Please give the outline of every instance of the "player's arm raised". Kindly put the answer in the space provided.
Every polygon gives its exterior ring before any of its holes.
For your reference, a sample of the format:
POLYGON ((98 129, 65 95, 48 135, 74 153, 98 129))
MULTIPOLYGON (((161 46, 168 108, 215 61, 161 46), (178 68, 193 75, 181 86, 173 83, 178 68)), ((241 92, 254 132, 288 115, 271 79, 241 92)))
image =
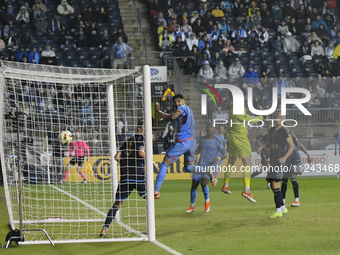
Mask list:
POLYGON ((175 112, 171 114, 163 113, 165 112, 160 111, 160 106, 158 102, 156 102, 156 110, 162 117, 164 121, 169 121, 177 119, 180 115, 181 117, 182 111, 178 110, 175 112))

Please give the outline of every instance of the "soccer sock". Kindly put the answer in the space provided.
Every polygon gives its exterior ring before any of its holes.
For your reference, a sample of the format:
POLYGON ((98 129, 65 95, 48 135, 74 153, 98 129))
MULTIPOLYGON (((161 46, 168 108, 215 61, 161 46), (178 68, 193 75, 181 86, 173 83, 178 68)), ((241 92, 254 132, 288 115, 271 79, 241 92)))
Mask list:
POLYGON ((194 207, 195 205, 195 202, 197 194, 197 189, 191 189, 191 207, 194 207), (192 206, 193 204, 194 206, 192 206))
POLYGON ((209 200, 209 187, 208 186, 204 186, 206 187, 202 188, 203 193, 206 201, 209 200))
POLYGON ((110 209, 108 213, 104 224, 104 228, 109 228, 109 226, 114 219, 116 214, 119 209, 117 206, 118 205, 113 205, 111 209, 110 209))
POLYGON ((227 166, 227 170, 224 174, 224 186, 227 187, 229 186, 229 182, 231 174, 231 171, 229 171, 229 165, 230 167, 233 165, 229 164, 227 166))
POLYGON ((156 179, 155 188, 155 192, 159 192, 163 181, 164 181, 167 171, 167 170, 169 166, 166 162, 163 161, 160 165, 160 169, 156 179))
POLYGON ((246 166, 246 170, 243 174, 244 182, 244 188, 245 192, 250 193, 250 188, 251 174, 250 167, 248 166, 246 166))
POLYGON ((299 201, 299 186, 297 182, 298 181, 292 181, 293 188, 295 199, 295 201, 299 201))
POLYGON ((281 190, 282 194, 282 198, 285 200, 287 190, 287 186, 288 182, 287 181, 283 181, 282 183, 281 190))
POLYGON ((82 171, 80 172, 79 173, 83 180, 85 180, 86 179, 82 171))
POLYGON ((66 169, 65 170, 63 177, 63 182, 65 182, 67 176, 69 171, 66 169))
POLYGON ((276 207, 276 210, 277 212, 281 212, 281 207, 283 203, 282 198, 282 194, 280 189, 278 188, 273 190, 274 194, 274 199, 276 207), (279 211, 278 210, 279 208, 279 211))

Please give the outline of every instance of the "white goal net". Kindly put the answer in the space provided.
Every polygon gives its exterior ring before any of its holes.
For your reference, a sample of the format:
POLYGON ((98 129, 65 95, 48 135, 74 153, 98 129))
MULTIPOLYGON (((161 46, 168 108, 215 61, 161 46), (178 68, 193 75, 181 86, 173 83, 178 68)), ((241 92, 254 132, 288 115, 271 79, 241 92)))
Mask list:
MULTIPOLYGON (((98 238, 107 214, 115 200, 115 195, 120 177, 120 168, 113 158, 121 145, 137 132, 137 123, 144 120, 144 100, 141 86, 134 82, 136 77, 142 75, 141 71, 125 70, 73 68, 28 64, 2 61, 0 69, 0 133, 0 145, 1 161, 4 178, 5 192, 11 228, 22 229, 25 240, 22 244, 41 243, 50 243, 41 228, 48 234, 54 243, 63 242, 77 242, 135 240, 148 240, 147 201, 134 190, 123 204, 110 227, 105 238, 98 238), (82 141, 80 145, 62 145, 57 136, 66 129, 73 134, 73 142, 82 141), (18 114, 19 123, 14 117, 18 114), (20 164, 20 182, 18 168, 20 164)), ((152 138, 146 136, 145 141, 152 138)))

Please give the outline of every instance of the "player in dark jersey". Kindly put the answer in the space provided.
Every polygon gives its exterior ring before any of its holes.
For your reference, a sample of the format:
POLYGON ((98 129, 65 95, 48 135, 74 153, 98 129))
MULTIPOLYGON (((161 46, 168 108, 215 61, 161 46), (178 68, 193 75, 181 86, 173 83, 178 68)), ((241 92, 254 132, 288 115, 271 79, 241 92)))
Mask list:
POLYGON ((288 212, 288 211, 283 202, 281 189, 280 188, 282 178, 289 178, 290 176, 291 170, 297 167, 299 159, 295 149, 294 143, 291 135, 290 130, 282 126, 282 122, 287 117, 278 112, 276 122, 276 126, 271 128, 269 136, 269 142, 261 146, 258 150, 259 155, 263 149, 270 148, 270 163, 268 167, 267 179, 271 184, 271 189, 273 190, 275 203, 276 207, 276 212, 269 218, 276 218, 281 217, 288 212))
MULTIPOLYGON (((251 178, 253 178, 258 175, 262 173, 263 167, 268 167, 270 154, 269 148, 268 148, 261 151, 261 172, 259 171, 257 171, 251 174, 251 178)), ((256 145, 259 147, 269 142, 269 135, 271 126, 270 122, 267 126, 267 133, 256 137, 256 145)), ((267 182, 267 188, 270 189, 270 182, 267 182)))
MULTIPOLYGON (((119 151, 115 154, 115 160, 120 163, 120 181, 116 193, 116 199, 112 207, 109 211, 106 218, 103 228, 100 234, 100 237, 106 237, 109 226, 114 219, 117 212, 120 208, 124 200, 126 200, 134 189, 136 189, 139 195, 144 198, 146 194, 145 185, 144 158, 145 158, 144 135, 144 123, 138 123, 137 132, 134 136, 130 138, 121 146, 119 151)), ((158 170, 158 165, 154 163, 154 167, 158 170)))
MULTIPOLYGON (((198 147, 194 155, 201 154, 201 156, 198 165, 203 167, 210 168, 208 167, 215 168, 214 171, 218 170, 219 162, 227 157, 227 153, 225 149, 225 145, 219 136, 215 134, 215 129, 212 123, 207 123, 206 129, 207 135, 201 138, 198 147)), ((185 212, 190 213, 196 211, 195 202, 197 194, 197 189, 200 183, 201 183, 202 190, 205 198, 205 211, 208 212, 210 211, 210 207, 209 188, 207 185, 211 176, 200 173, 196 173, 192 175, 191 198, 191 203, 190 208, 185 212)))
MULTIPOLYGON (((311 158, 307 150, 306 149, 300 142, 296 136, 292 131, 291 134, 294 144, 295 148, 295 152, 297 153, 299 160, 299 167, 298 165, 297 171, 292 172, 290 178, 293 188, 295 199, 293 203, 290 205, 293 207, 298 207, 300 206, 299 197, 299 186, 297 180, 297 175, 301 173, 300 168, 301 162, 301 158, 298 149, 300 149, 305 153, 307 157, 308 163, 312 163, 311 158)), ((281 188, 283 200, 284 204, 285 204, 286 191, 287 191, 288 178, 283 178, 282 180, 282 184, 281 188)))
POLYGON ((173 97, 174 102, 178 109, 174 113, 168 114, 160 111, 160 105, 156 102, 156 111, 160 114, 164 121, 170 121, 177 120, 177 128, 178 132, 176 136, 176 141, 167 149, 166 154, 163 161, 160 165, 160 169, 155 182, 154 199, 160 199, 160 189, 166 175, 168 167, 174 162, 183 154, 184 156, 184 169, 186 172, 190 172, 192 163, 195 159, 196 140, 195 129, 195 125, 194 116, 191 108, 185 105, 185 101, 183 96, 180 94, 178 94, 173 97))

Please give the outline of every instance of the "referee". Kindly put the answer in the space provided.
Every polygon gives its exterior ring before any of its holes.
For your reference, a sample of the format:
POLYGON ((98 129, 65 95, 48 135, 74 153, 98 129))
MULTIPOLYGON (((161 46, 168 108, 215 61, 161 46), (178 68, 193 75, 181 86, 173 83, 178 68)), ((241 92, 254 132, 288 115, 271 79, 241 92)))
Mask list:
POLYGON ((276 207, 276 212, 269 218, 277 218, 281 217, 288 212, 288 211, 284 204, 282 194, 280 187, 282 178, 290 178, 291 173, 296 170, 298 166, 299 160, 297 153, 296 154, 294 143, 291 135, 290 130, 282 126, 282 122, 287 118, 278 111, 276 122, 276 126, 270 129, 269 138, 269 142, 261 146, 258 150, 259 155, 263 149, 270 148, 270 163, 268 167, 267 180, 270 184, 272 190, 274 194, 274 199, 276 207))
MULTIPOLYGON (((124 200, 126 200, 135 188, 141 197, 145 198, 146 194, 145 187, 145 176, 144 167, 145 163, 144 160, 145 156, 144 137, 144 124, 140 122, 137 127, 137 133, 132 137, 127 140, 120 148, 120 149, 115 156, 115 160, 120 163, 120 181, 116 193, 116 198, 114 203, 112 207, 109 211, 106 218, 103 228, 100 234, 101 238, 106 237, 109 226, 114 219, 117 212, 120 208, 124 200)), ((158 165, 154 163, 154 167, 158 170, 158 165)))

